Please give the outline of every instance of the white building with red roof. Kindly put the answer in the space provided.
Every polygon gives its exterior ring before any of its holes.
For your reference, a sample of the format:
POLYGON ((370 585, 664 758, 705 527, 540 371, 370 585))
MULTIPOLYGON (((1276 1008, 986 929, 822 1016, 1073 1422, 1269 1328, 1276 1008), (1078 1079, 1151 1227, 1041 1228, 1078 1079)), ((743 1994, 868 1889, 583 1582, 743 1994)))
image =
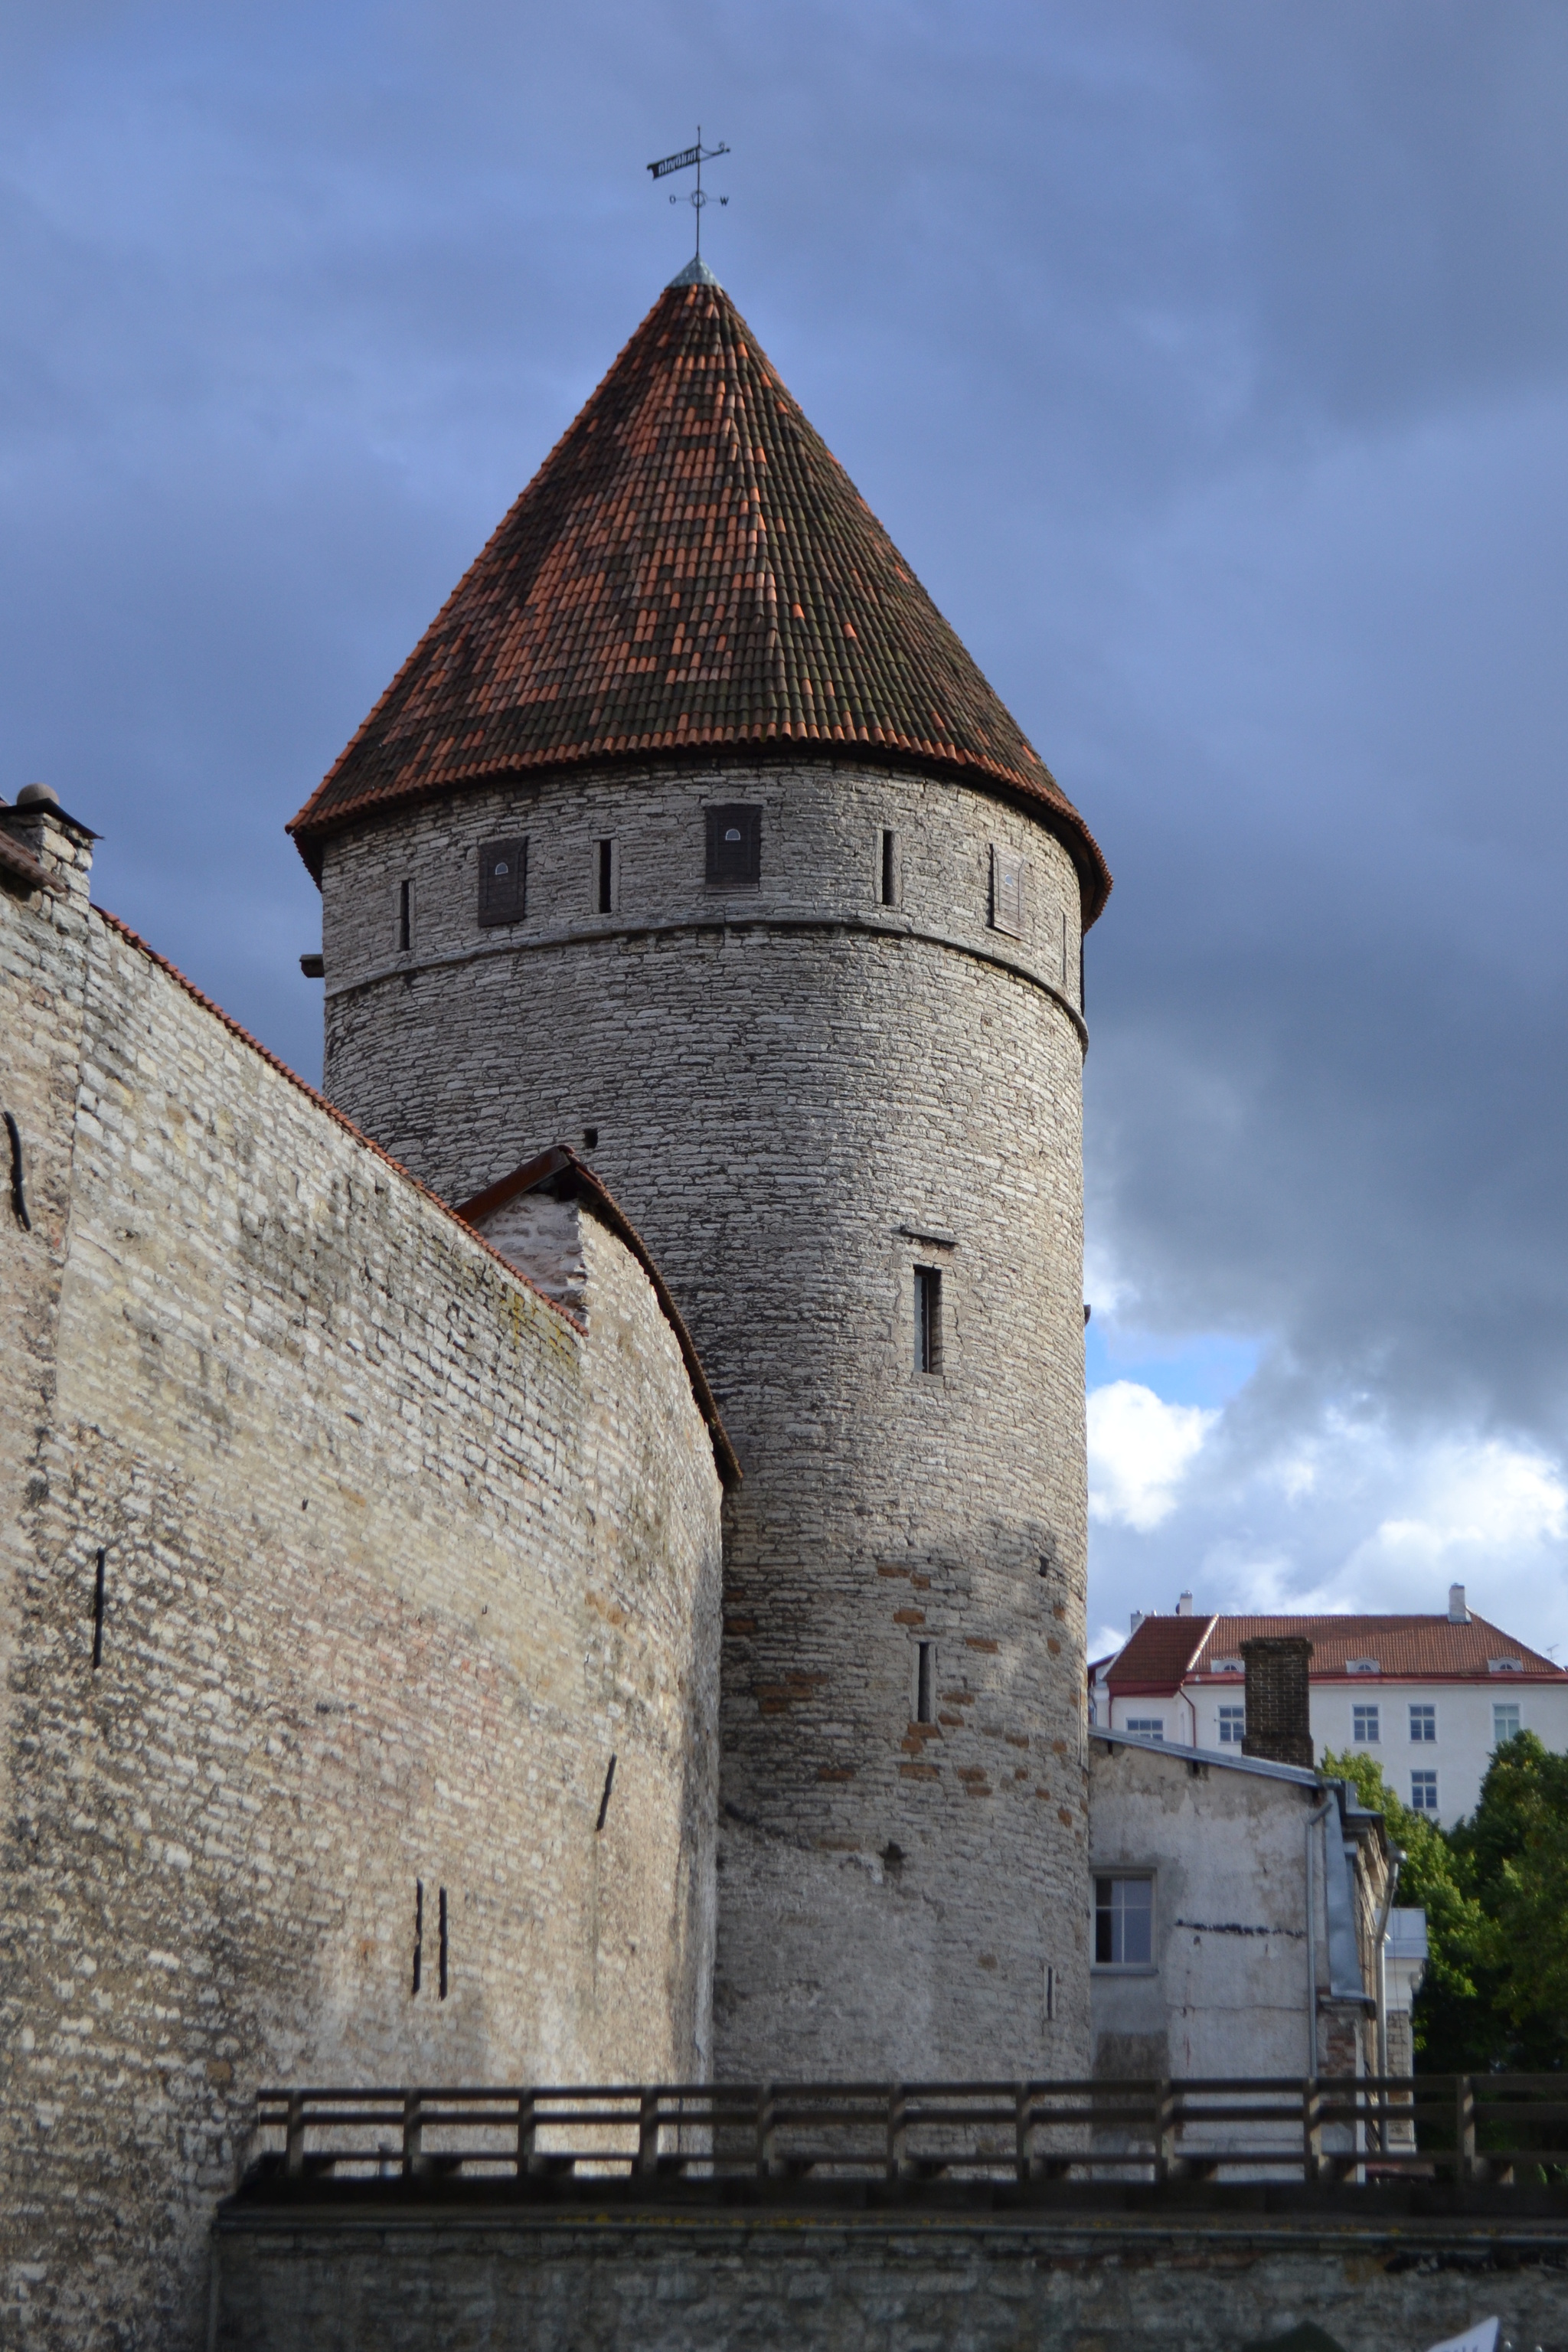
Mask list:
POLYGON ((1568 1752, 1568 1670, 1468 1609, 1463 1586, 1454 1585, 1446 1614, 1227 1615, 1196 1613, 1190 1594, 1182 1595, 1175 1614, 1136 1615, 1125 1646, 1089 1667, 1091 1721, 1098 1727, 1204 1749, 1239 1753, 1245 1731, 1243 1644, 1256 1638, 1299 1634, 1310 1641, 1310 1725, 1315 1754, 1362 1749, 1383 1764, 1388 1784, 1405 1803, 1448 1827, 1474 1809, 1491 1753, 1519 1730, 1534 1731, 1550 1749, 1568 1752))

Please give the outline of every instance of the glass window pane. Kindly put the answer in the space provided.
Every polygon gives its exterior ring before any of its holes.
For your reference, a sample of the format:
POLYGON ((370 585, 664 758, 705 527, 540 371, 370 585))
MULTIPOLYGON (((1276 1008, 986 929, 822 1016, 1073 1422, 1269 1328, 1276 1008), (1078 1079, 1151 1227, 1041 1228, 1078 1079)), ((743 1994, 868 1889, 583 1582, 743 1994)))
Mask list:
POLYGON ((1147 1879, 1121 1881, 1122 1905, 1122 1959, 1126 1964, 1145 1965, 1152 1961, 1152 1883, 1147 1879))

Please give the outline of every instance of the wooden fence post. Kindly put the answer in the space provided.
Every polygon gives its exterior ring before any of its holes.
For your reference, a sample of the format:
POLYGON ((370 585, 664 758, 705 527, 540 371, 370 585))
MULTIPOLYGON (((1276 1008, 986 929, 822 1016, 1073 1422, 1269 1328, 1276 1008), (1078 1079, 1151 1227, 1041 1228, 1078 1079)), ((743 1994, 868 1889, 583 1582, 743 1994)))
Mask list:
POLYGON ((657 2090, 644 2089, 640 2095, 637 2169, 640 2176, 658 2174, 660 2095, 657 2090))
POLYGON ((303 2175, 305 2148, 304 2098, 301 2093, 290 2093, 288 2101, 286 2133, 286 2174, 291 2178, 298 2178, 303 2175))
POLYGON ((1309 2185, 1317 2183, 1321 2178, 1323 2166, 1322 2143, 1322 2103, 1318 2080, 1315 2076, 1302 2078, 1302 2162, 1303 2179, 1309 2185))

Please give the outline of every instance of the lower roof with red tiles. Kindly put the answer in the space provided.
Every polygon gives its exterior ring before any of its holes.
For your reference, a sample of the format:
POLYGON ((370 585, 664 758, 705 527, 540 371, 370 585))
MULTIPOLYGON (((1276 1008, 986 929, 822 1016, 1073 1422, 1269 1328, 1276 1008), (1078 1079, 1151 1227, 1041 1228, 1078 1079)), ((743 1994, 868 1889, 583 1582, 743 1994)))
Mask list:
POLYGON ((842 759, 850 751, 945 772, 1026 803, 1065 841, 1077 866, 1086 924, 1101 911, 1111 878, 1091 833, 788 392, 723 289, 688 271, 666 290, 497 530, 289 830, 317 878, 327 837, 383 810, 471 785, 594 762, 761 752, 842 759))
POLYGON ((1169 1696, 1186 1681, 1235 1681, 1244 1643, 1261 1637, 1304 1636, 1312 1645, 1310 1672, 1313 1681, 1375 1679, 1418 1681, 1568 1680, 1568 1672, 1474 1613, 1458 1622, 1443 1614, 1276 1616, 1145 1616, 1110 1666, 1105 1681, 1112 1696, 1169 1696))

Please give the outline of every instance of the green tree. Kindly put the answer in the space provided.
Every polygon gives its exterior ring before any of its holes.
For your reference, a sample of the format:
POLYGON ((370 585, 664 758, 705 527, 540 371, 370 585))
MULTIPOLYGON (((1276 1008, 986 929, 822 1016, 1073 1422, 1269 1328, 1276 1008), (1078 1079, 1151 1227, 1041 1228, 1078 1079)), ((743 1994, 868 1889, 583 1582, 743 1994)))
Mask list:
POLYGON ((1537 1736, 1525 1730, 1495 1750, 1474 1815, 1458 1824, 1448 1841, 1455 1862, 1490 1924, 1490 1995, 1496 2015, 1497 2063, 1522 2072, 1549 2071, 1568 2066, 1568 1757, 1548 1751, 1537 1736))
POLYGON ((1351 1782, 1365 1806, 1383 1814, 1390 1844, 1404 1853, 1395 1901, 1402 1905, 1422 1907, 1426 1913, 1428 1956, 1426 1975, 1415 2006, 1413 2028, 1418 2069, 1426 2073, 1481 2072, 1498 2063, 1508 2037, 1496 2011, 1501 1990, 1493 1925, 1472 1888, 1470 1868, 1436 1822, 1406 1807, 1386 1782, 1381 1764, 1363 1752, 1325 1753, 1319 1768, 1328 1776, 1351 1782))

